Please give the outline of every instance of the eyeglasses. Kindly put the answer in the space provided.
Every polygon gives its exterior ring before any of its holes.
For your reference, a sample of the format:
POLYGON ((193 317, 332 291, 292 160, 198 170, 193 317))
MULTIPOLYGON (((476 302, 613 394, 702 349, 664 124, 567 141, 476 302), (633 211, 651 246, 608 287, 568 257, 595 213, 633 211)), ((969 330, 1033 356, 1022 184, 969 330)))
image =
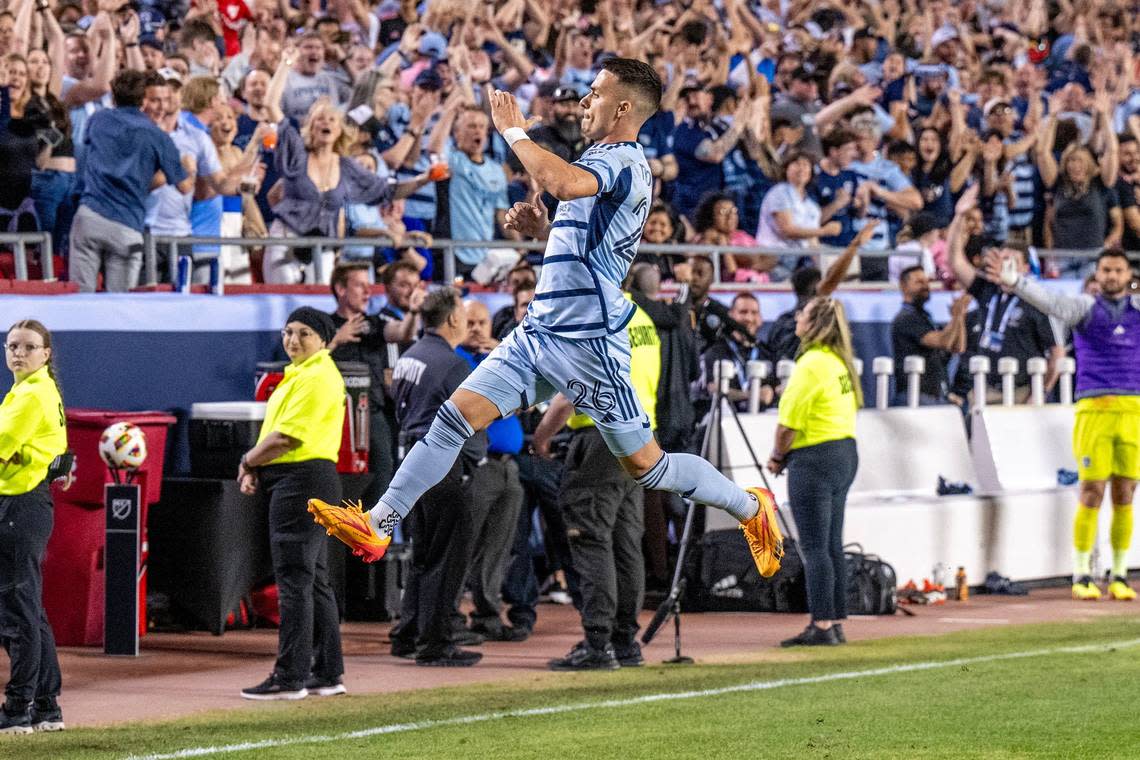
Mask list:
POLYGON ((26 343, 22 344, 13 342, 5 345, 7 352, 14 354, 20 353, 29 354, 36 350, 44 348, 43 345, 30 344, 26 343))
POLYGON ((738 211, 736 207, 732 206, 732 207, 723 208, 716 211, 717 215, 726 216, 738 215, 738 211))

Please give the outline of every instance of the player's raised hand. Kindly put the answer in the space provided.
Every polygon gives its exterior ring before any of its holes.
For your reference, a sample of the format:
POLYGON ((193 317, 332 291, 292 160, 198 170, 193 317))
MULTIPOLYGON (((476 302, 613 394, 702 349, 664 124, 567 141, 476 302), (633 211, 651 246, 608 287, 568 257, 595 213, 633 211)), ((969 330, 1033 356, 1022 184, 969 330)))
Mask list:
POLYGON ((491 115, 495 128, 501 133, 510 128, 520 128, 528 130, 540 121, 536 116, 528 120, 524 117, 513 94, 500 90, 493 90, 488 84, 485 89, 487 100, 491 107, 491 115))
POLYGON ((506 229, 514 231, 524 237, 537 238, 541 236, 545 222, 545 210, 540 198, 541 193, 537 193, 530 202, 518 202, 506 211, 504 225, 506 229))

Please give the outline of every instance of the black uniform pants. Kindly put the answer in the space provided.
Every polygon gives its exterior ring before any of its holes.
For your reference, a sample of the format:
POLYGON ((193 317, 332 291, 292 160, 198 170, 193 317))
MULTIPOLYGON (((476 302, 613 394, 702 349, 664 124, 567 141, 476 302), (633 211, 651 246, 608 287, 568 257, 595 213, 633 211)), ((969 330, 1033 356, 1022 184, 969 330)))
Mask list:
POLYGON ((846 563, 843 547, 843 528, 846 497, 858 468, 858 457, 855 440, 849 438, 796 449, 790 452, 787 460, 788 492, 804 562, 809 610, 813 620, 841 620, 847 618, 847 590, 846 563))
POLYGON ((533 630, 536 621, 539 587, 535 566, 536 555, 532 550, 531 541, 534 511, 538 509, 546 523, 547 531, 545 541, 547 565, 550 572, 558 569, 569 570, 571 565, 567 540, 558 501, 562 472, 562 463, 521 452, 516 459, 520 480, 524 493, 524 505, 519 512, 511 560, 507 569, 503 587, 503 600, 510 605, 507 617, 513 627, 528 631, 533 630))
POLYGON ((519 469, 513 458, 490 454, 473 473, 471 492, 472 532, 475 537, 467 584, 471 589, 474 605, 471 624, 491 628, 501 625, 502 588, 524 494, 519 478, 519 469))
POLYGON ((25 705, 33 700, 53 700, 60 693, 61 677, 53 634, 42 605, 42 561, 53 526, 54 513, 47 482, 27 493, 11 496, 0 496, 0 641, 10 657, 10 677, 5 692, 7 700, 11 705, 25 705))
POLYGON ((581 599, 581 616, 587 641, 595 648, 604 648, 608 642, 623 647, 632 643, 638 629, 637 617, 644 596, 644 563, 641 543, 644 530, 642 489, 624 472, 595 428, 589 427, 575 433, 567 453, 560 497, 574 568, 578 576, 581 599))
POLYGON ((314 497, 335 505, 341 498, 341 486, 335 463, 327 460, 310 461, 266 466, 260 470, 260 481, 269 496, 269 519, 272 563, 278 590, 281 621, 275 670, 280 679, 291 683, 304 682, 310 674, 326 680, 337 680, 344 672, 337 603, 328 578, 327 552, 329 543, 323 528, 316 524, 307 510, 307 500, 314 497))
POLYGON ((464 478, 464 464, 461 457, 439 484, 427 491, 402 525, 410 532, 412 543, 412 565, 401 602, 400 621, 391 631, 390 637, 394 645, 417 648, 417 656, 430 658, 441 655, 451 647, 455 601, 458 597, 471 559, 473 539, 468 501, 471 492, 464 478))

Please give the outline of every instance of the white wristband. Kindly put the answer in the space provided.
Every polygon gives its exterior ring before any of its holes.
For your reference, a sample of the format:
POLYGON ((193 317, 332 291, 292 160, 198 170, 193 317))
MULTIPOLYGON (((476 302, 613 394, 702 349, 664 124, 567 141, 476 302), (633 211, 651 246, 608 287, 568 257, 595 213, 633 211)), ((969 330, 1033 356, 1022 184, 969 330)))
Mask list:
POLYGON ((531 139, 523 128, 517 127, 512 127, 502 131, 502 136, 509 146, 513 146, 518 141, 531 139))

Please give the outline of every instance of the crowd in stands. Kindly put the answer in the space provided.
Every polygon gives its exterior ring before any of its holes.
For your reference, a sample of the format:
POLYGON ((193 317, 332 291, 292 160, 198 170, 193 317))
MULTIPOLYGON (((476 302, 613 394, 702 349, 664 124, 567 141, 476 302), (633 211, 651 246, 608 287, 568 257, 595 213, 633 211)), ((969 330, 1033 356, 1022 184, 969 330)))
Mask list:
MULTIPOLYGON (((377 244, 319 251, 327 266, 313 266, 314 249, 273 245, 247 253, 237 246, 221 247, 222 274, 229 282, 326 282, 335 258, 414 264, 423 279, 441 281, 444 267, 432 237, 474 241, 512 237, 501 224, 508 205, 540 192, 488 122, 485 87, 509 90, 533 119, 532 138, 570 161, 584 149, 578 105, 606 56, 636 56, 654 65, 664 84, 663 107, 638 136, 655 177, 655 203, 644 241, 764 247, 779 255, 727 254, 717 272, 728 283, 784 282, 811 259, 794 250, 847 245, 865 225, 876 229, 862 251, 900 250, 895 257, 861 257, 848 274, 866 281, 895 281, 904 267, 919 264, 933 281, 955 282, 945 254, 954 204, 969 187, 979 188, 967 222, 977 241, 1052 249, 1140 248, 1140 63, 1137 13, 1114 0, 1030 0, 1026 2, 686 0, 499 0, 482 4, 463 0, 138 0, 9 0, 0 21, 0 221, 8 231, 47 230, 81 288, 121 290, 138 284, 141 235, 375 237, 377 244)), ((511 247, 456 249, 456 273, 484 284, 500 283, 520 258, 511 247)), ((1044 276, 1079 274, 1088 260, 1031 256, 1031 267, 1044 276)), ((196 245, 195 279, 203 280, 217 248, 196 245)), ((679 259, 654 261, 668 281, 679 259)))

